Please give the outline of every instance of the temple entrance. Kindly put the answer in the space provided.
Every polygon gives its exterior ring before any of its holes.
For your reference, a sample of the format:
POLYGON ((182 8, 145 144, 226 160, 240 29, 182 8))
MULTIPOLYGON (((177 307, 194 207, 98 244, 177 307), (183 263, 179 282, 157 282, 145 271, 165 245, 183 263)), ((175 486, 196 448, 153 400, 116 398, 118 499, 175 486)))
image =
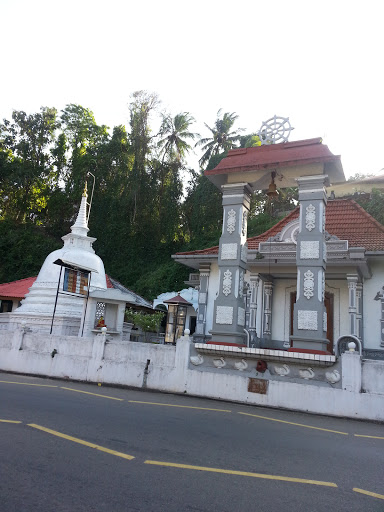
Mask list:
MULTIPOLYGON (((327 347, 327 351, 333 354, 333 348, 334 342, 333 335, 334 325, 333 327, 334 305, 334 298, 333 294, 326 292, 325 295, 324 301, 327 314, 327 334, 326 336, 329 341, 327 347)), ((290 335, 293 336, 293 317, 294 305, 296 301, 296 292, 292 292, 290 295, 290 335)), ((292 347, 292 341, 291 344, 292 347)))

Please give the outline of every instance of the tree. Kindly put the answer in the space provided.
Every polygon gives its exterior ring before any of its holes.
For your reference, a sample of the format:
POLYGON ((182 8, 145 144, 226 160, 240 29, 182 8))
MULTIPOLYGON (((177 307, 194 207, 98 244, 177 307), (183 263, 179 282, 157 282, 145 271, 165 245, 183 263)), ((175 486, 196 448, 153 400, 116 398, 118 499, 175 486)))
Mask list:
POLYGON ((231 131, 234 124, 239 116, 234 113, 225 112, 222 118, 221 116, 220 118, 222 109, 217 112, 217 118, 213 128, 209 127, 206 123, 203 124, 211 131, 212 137, 201 139, 196 143, 196 146, 203 146, 202 149, 205 152, 199 161, 200 166, 202 167, 209 161, 212 156, 224 151, 234 148, 236 144, 240 139, 240 133, 244 129, 239 129, 231 131))
POLYGON ((3 205, 1 213, 2 218, 9 218, 20 222, 31 221, 37 223, 41 222, 42 216, 51 189, 57 182, 58 177, 54 170, 53 160, 50 149, 53 143, 58 123, 56 118, 57 112, 55 108, 42 107, 39 113, 28 115, 23 111, 13 111, 12 122, 5 119, 0 126, 0 172, 2 201, 3 205))
POLYGON ((170 115, 163 115, 162 123, 160 128, 159 135, 161 138, 158 143, 158 147, 161 148, 161 152, 163 155, 163 161, 166 156, 169 160, 177 160, 181 165, 187 154, 192 148, 188 143, 187 140, 194 140, 199 134, 188 131, 190 127, 196 120, 187 112, 183 112, 173 117, 170 115))

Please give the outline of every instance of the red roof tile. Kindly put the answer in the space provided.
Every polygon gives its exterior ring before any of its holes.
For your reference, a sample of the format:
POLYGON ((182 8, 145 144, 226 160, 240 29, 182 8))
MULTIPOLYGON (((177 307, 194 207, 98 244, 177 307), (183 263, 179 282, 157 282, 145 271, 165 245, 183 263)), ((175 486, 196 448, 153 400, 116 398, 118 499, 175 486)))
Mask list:
MULTIPOLYGON (((384 226, 377 221, 352 199, 338 199, 329 201, 326 208, 326 229, 331 235, 335 235, 342 240, 348 240, 350 247, 363 247, 368 251, 384 251, 384 226)), ((265 242, 271 237, 276 235, 290 222, 299 217, 299 206, 274 226, 262 234, 254 237, 248 238, 248 248, 251 250, 258 250, 260 242, 265 242)), ((218 246, 202 250, 179 253, 176 255, 213 255, 218 254, 218 246)))
POLYGON ((33 276, 35 277, 31 277, 15 281, 8 283, 0 284, 0 296, 6 297, 19 298, 23 298, 28 293, 29 289, 33 284, 38 276, 33 276))
POLYGON ((204 173, 207 176, 256 170, 279 169, 277 168, 307 165, 313 163, 332 163, 340 167, 340 156, 333 155, 330 151, 327 146, 322 144, 322 138, 312 139, 268 145, 257 147, 234 149, 229 151, 227 157, 222 160, 215 168, 204 173))
POLYGON ((190 303, 179 294, 174 297, 170 299, 164 301, 165 304, 176 304, 189 305, 193 305, 190 303))

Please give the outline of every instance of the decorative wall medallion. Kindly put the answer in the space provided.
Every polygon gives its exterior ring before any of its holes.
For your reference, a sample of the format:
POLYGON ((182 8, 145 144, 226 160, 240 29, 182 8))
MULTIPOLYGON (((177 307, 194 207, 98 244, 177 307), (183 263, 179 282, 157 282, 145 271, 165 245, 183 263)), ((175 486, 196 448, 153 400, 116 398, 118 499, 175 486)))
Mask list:
POLYGON ((207 294, 205 292, 201 292, 200 291, 198 300, 200 304, 206 304, 207 294))
POLYGON ((242 235, 245 236, 247 235, 247 218, 248 214, 247 211, 245 211, 243 212, 242 227, 242 235))
POLYGON ((327 332, 327 313, 325 312, 323 312, 323 331, 326 332, 327 332))
POLYGON ((222 368, 227 365, 223 357, 219 357, 221 358, 215 359, 214 358, 213 363, 216 368, 222 368))
POLYGON ((216 323, 219 324, 227 324, 229 325, 233 323, 233 307, 227 306, 217 306, 216 315, 216 323))
POLYGON ((243 371, 247 369, 248 368, 248 364, 243 358, 241 361, 235 362, 234 367, 235 369, 239 371, 243 371))
POLYGON ((306 227, 308 231, 312 231, 315 227, 316 219, 316 207, 311 204, 306 207, 306 215, 305 217, 306 227))
POLYGON ((227 296, 231 293, 232 279, 232 273, 229 269, 224 272, 223 283, 223 293, 226 297, 227 296))
POLYGON ((299 369, 299 373, 300 377, 306 380, 308 380, 314 378, 315 374, 312 368, 310 367, 308 367, 308 368, 300 370, 299 369))
POLYGON ((315 259, 319 258, 319 241, 302 241, 300 244, 300 259, 315 259))
POLYGON ((238 325, 244 326, 245 324, 245 309, 240 307, 238 309, 238 325))
POLYGON ((318 318, 317 311, 299 310, 298 311, 298 329, 303 330, 311 330, 316 331, 318 328, 318 318))
POLYGON ((236 214, 235 210, 231 209, 232 210, 228 211, 227 222, 227 231, 231 234, 235 231, 236 223, 236 214))
POLYGON ((190 359, 191 363, 196 366, 201 365, 204 361, 203 355, 199 354, 195 356, 191 356, 190 359))
POLYGON ((239 280, 239 297, 243 297, 244 281, 244 272, 242 271, 240 271, 239 280))
POLYGON ((290 372, 290 370, 287 364, 282 364, 284 365, 278 366, 279 365, 274 366, 274 371, 277 375, 282 376, 287 376, 290 372))
POLYGON ((326 379, 330 384, 334 384, 340 381, 341 376, 338 370, 334 370, 331 372, 327 372, 325 373, 326 379))
POLYGON ((304 280, 303 284, 304 288, 304 296, 308 299, 310 299, 315 294, 313 293, 314 287, 314 274, 310 271, 312 270, 307 270, 304 274, 304 280))
POLYGON ((225 244, 222 244, 221 253, 221 259, 224 260, 235 260, 237 257, 237 249, 238 245, 235 243, 229 243, 225 244))
POLYGON ((247 244, 245 244, 241 246, 241 260, 246 263, 247 261, 247 244))

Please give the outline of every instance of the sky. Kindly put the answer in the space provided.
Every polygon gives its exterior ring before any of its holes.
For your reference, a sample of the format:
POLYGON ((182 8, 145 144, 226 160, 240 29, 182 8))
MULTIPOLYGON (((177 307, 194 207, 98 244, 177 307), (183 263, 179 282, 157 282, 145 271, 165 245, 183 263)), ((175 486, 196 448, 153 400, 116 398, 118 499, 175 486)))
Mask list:
MULTIPOLYGON (((93 111, 98 124, 128 126, 128 105, 133 91, 144 90, 157 93, 162 101, 162 108, 173 115, 188 111, 197 121, 191 130, 206 138, 210 135, 203 123, 213 126, 218 109, 238 114, 237 128, 245 128, 247 133, 258 131, 264 121, 274 116, 288 117, 293 128, 289 141, 320 137, 334 154, 340 155, 346 176, 377 173, 384 168, 384 71, 383 60, 384 41, 382 24, 384 7, 381 0, 321 0, 275 0, 271 2, 212 0, 185 2, 181 0, 64 0, 0 0, 1 35, 3 55, 0 77, 0 119, 10 119, 14 109, 34 113, 44 106, 62 109, 69 103, 76 103, 93 111)), ((196 167, 201 153, 198 148, 189 163, 196 167)))

